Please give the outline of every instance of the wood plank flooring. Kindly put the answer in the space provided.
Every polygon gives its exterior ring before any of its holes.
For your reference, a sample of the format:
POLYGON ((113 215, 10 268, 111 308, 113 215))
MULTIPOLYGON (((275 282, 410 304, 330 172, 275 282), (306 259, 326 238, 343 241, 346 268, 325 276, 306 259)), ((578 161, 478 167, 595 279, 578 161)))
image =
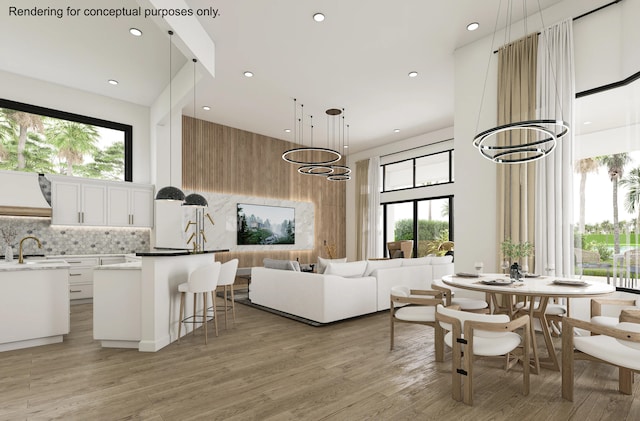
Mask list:
POLYGON ((72 331, 62 343, 27 349, 0 353, 0 420, 38 420, 53 419, 76 420, 283 420, 576 420, 640 420, 640 391, 636 382, 633 397, 617 393, 617 371, 607 366, 580 361, 576 362, 575 403, 567 402, 561 399, 560 373, 548 370, 531 377, 531 395, 521 396, 522 377, 518 366, 506 373, 498 360, 479 360, 474 365, 474 407, 451 400, 451 370, 449 353, 444 363, 434 363, 433 330, 427 326, 397 325, 396 350, 389 352, 388 312, 380 313, 321 327, 313 327, 253 308, 237 304, 237 323, 226 331, 222 321, 219 337, 210 336, 209 345, 204 346, 204 337, 200 331, 155 353, 140 353, 135 350, 103 349, 92 338, 92 304, 72 305, 72 331))

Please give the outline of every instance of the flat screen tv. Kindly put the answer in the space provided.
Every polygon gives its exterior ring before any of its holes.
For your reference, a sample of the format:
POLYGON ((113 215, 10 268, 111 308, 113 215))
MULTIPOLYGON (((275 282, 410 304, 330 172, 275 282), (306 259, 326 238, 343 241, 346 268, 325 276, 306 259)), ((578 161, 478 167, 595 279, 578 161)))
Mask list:
POLYGON ((295 244, 295 209, 291 207, 270 206, 266 205, 245 204, 239 203, 237 206, 237 245, 290 245, 295 244))

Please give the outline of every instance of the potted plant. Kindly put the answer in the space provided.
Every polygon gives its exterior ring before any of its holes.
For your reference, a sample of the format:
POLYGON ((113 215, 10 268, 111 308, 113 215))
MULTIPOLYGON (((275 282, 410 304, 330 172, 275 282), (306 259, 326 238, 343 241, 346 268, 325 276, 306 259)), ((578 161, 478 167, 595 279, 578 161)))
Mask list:
MULTIPOLYGON (((520 271, 518 260, 524 259, 523 266, 526 272, 528 269, 527 259, 533 254, 534 249, 533 244, 529 242, 515 243, 509 238, 501 242, 501 248, 504 258, 512 262, 511 269, 514 274, 513 270, 517 271, 518 276, 511 276, 517 278, 518 280, 520 271)), ((509 265, 506 261, 504 266, 509 265)))
POLYGON ((13 262, 13 247, 15 243, 17 232, 13 225, 10 224, 6 226, 0 227, 0 233, 5 244, 4 255, 7 262, 13 262))

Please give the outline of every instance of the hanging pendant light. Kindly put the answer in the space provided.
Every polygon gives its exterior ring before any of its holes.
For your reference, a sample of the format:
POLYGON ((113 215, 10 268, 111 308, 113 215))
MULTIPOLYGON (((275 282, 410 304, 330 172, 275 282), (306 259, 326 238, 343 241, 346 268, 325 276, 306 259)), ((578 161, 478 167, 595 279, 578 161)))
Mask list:
MULTIPOLYGON (((290 163, 303 166, 298 169, 299 173, 310 175, 323 175, 323 171, 327 170, 327 166, 337 162, 343 157, 339 152, 327 148, 315 147, 313 144, 313 139, 311 139, 312 144, 308 147, 303 146, 285 151, 282 156, 283 160, 290 163)), ((301 119, 297 115, 297 101, 294 97, 294 143, 304 143, 304 105, 301 105, 301 119), (300 130, 300 136, 298 140, 297 133, 300 130)))
MULTIPOLYGON (((338 125, 337 148, 343 150, 347 149, 347 154, 342 154, 345 161, 345 165, 332 165, 333 172, 327 176, 327 180, 332 181, 347 181, 351 179, 351 169, 346 165, 347 161, 348 148, 347 139, 348 135, 346 134, 345 127, 348 129, 349 125, 345 125, 345 118, 344 107, 341 111, 337 109, 327 110, 328 115, 340 116, 341 120, 341 125, 338 125), (329 111, 333 111, 330 115, 329 111)), ((334 125, 334 134, 335 132, 335 123, 334 125)), ((334 139, 334 144, 336 143, 334 139)))
MULTIPOLYGON (((332 166, 324 164, 310 164, 308 165, 304 165, 299 167, 297 171, 301 174, 306 175, 326 176, 333 173, 333 169, 332 166)), ((313 145, 313 116, 310 116, 310 129, 311 145, 313 145)))
MULTIPOLYGON (((169 37, 169 157, 170 161, 169 168, 169 183, 171 183, 172 165, 171 166, 172 156, 171 150, 172 146, 172 75, 172 42, 171 38, 173 34, 173 31, 168 31, 169 37)), ((185 194, 178 188, 170 185, 160 189, 156 195, 155 200, 185 201, 185 194)))
MULTIPOLYGON (((569 132, 569 125, 562 117, 562 111, 557 90, 552 95, 557 100, 561 118, 541 118, 512 122, 494 127, 479 133, 473 138, 473 146, 477 148, 483 157, 500 164, 515 164, 533 161, 543 158, 553 152, 559 140, 569 132), (509 141, 502 144, 498 139, 499 135, 507 137, 509 141)), ((512 1, 508 0, 504 31, 506 36, 511 34, 512 23, 511 18, 513 14, 512 1)), ((500 10, 498 9, 491 46, 489 61, 494 54, 493 47, 500 18, 500 10)), ((479 124, 486 89, 489 66, 487 66, 478 119, 479 124)), ((522 0, 523 6, 524 32, 527 37, 527 9, 526 0, 522 0)), ((543 28, 542 12, 539 0, 538 1, 538 10, 543 28)), ((505 47, 512 41, 505 39, 505 47)), ((555 72, 551 68, 551 73, 555 79, 555 72)), ((548 45, 544 46, 548 49, 548 45)))
MULTIPOLYGON (((207 199, 197 193, 193 193, 186 196, 183 206, 205 207, 209 206, 208 205, 207 199)), ((192 59, 194 64, 193 69, 193 109, 194 117, 193 115, 192 134, 195 140, 196 136, 196 131, 197 127, 196 122, 196 71, 197 59, 192 59)))

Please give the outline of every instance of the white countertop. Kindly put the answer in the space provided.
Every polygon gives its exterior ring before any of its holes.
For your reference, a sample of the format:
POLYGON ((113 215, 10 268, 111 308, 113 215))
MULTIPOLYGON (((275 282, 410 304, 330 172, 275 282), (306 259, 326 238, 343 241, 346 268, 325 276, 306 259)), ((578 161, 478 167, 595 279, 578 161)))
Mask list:
POLYGON ((0 272, 12 271, 35 270, 65 269, 67 269, 71 266, 63 260, 39 260, 35 261, 31 260, 33 261, 28 261, 24 264, 20 264, 16 261, 10 263, 4 262, 0 262, 0 272))

